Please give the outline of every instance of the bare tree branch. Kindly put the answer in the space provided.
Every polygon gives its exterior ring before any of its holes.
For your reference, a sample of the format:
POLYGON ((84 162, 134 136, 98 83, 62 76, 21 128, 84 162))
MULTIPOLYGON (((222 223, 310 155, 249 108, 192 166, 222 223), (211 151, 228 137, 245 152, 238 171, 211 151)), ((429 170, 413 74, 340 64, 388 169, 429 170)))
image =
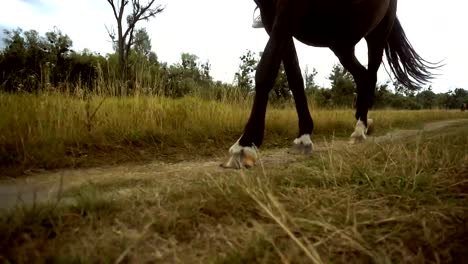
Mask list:
POLYGON ((111 6, 112 7, 115 18, 118 20, 118 17, 116 8, 114 4, 113 0, 107 0, 108 2, 111 6))
POLYGON ((109 36, 112 40, 114 43, 115 41, 115 34, 116 36, 115 31, 113 28, 111 29, 108 28, 106 24, 105 26, 106 30, 109 36))
POLYGON ((119 14, 119 21, 121 21, 123 16, 123 14, 125 7, 128 3, 128 0, 121 0, 121 4, 119 14))
POLYGON ((155 0, 151 0, 144 6, 141 5, 139 0, 132 0, 133 11, 131 17, 131 19, 127 19, 128 25, 128 27, 124 35, 126 38, 129 33, 131 28, 134 28, 137 22, 144 20, 148 20, 150 18, 154 17, 158 14, 164 11, 164 6, 163 8, 160 4, 155 7, 151 8, 151 7, 155 2, 155 0))
POLYGON ((117 35, 113 28, 111 30, 106 26, 107 33, 112 40, 117 50, 119 57, 119 66, 122 80, 126 80, 127 72, 129 51, 135 43, 134 38, 135 27, 138 22, 144 20, 148 20, 153 17, 162 12, 165 9, 160 5, 155 5, 156 0, 150 0, 145 4, 141 5, 140 0, 131 0, 131 6, 132 9, 130 13, 126 18, 127 27, 124 31, 124 26, 123 24, 125 9, 129 4, 130 0, 107 0, 111 7, 112 7, 113 13, 117 23, 117 35))

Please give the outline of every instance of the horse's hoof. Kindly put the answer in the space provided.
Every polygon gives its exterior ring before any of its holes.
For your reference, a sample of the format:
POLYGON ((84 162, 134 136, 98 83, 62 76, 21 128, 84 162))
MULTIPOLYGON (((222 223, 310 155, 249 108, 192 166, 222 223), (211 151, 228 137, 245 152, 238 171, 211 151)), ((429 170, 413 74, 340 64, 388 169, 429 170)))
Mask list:
POLYGON ((220 167, 232 169, 251 168, 255 165, 258 158, 257 153, 255 149, 251 147, 243 147, 236 143, 230 148, 230 152, 231 156, 227 161, 219 165, 222 166, 220 167))
POLYGON ((293 154, 302 154, 306 155, 311 154, 313 149, 313 145, 309 134, 305 134, 295 139, 292 146, 289 150, 288 153, 293 154))
POLYGON ((349 143, 352 144, 354 144, 362 142, 366 140, 367 138, 366 134, 367 134, 369 130, 370 124, 373 124, 373 120, 372 119, 368 119, 368 124, 367 128, 364 123, 360 120, 358 120, 355 127, 355 131, 351 135, 349 143))

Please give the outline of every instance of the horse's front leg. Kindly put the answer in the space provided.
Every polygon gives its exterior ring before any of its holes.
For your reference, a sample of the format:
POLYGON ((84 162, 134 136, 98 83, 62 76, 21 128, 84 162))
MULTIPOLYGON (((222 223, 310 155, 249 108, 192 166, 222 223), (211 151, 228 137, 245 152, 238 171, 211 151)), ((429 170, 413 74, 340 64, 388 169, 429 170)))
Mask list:
POLYGON ((269 94, 273 86, 278 73, 283 53, 288 40, 293 38, 287 32, 286 20, 277 17, 272 30, 270 34, 270 38, 265 48, 257 68, 255 76, 255 94, 254 101, 250 117, 245 127, 244 132, 240 139, 229 149, 231 156, 229 160, 221 165, 222 167, 239 169, 244 167, 248 168, 254 166, 257 160, 257 153, 255 148, 260 147, 263 141, 265 122, 265 117, 269 94))
POLYGON ((300 154, 309 154, 312 152, 313 146, 311 139, 311 134, 313 130, 313 121, 309 112, 307 100, 304 88, 304 82, 302 77, 297 54, 293 40, 291 39, 288 43, 284 54, 283 55, 283 62, 287 76, 289 87, 292 92, 295 101, 299 124, 299 131, 298 136, 294 141, 289 153, 300 154))

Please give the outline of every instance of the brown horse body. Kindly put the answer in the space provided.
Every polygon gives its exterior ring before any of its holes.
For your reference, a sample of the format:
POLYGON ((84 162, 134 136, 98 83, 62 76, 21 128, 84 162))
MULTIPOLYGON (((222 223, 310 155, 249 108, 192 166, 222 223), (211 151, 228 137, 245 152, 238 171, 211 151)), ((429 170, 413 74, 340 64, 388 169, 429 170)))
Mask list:
POLYGON ((285 12, 291 13, 287 22, 289 24, 291 35, 307 45, 318 47, 327 47, 338 46, 343 44, 354 45, 375 28, 382 20, 385 16, 389 8, 390 0, 372 0, 350 1, 346 4, 341 1, 334 0, 328 1, 273 1, 257 0, 256 3, 260 8, 263 22, 267 32, 271 32, 273 26, 275 15, 282 5, 291 5, 285 12), (374 15, 370 16, 366 15, 369 10, 373 10, 374 15))
POLYGON ((409 42, 396 16, 397 0, 254 0, 260 10, 262 22, 270 37, 257 67, 255 78, 255 97, 250 117, 239 141, 230 148, 231 158, 224 166, 235 168, 251 166, 256 159, 255 147, 259 147, 263 140, 266 108, 269 94, 272 88, 282 61, 285 69, 290 89, 294 98, 299 121, 299 132, 292 149, 294 152, 307 153, 312 150, 312 142, 310 138, 313 128, 313 122, 308 108, 301 71, 299 65, 293 37, 310 46, 330 48, 338 58, 343 66, 353 75, 357 89, 356 112, 355 116, 357 121, 355 130, 351 137, 353 142, 366 139, 368 123, 367 113, 373 102, 378 70, 385 52, 391 69, 399 83, 413 90, 430 79, 431 75, 428 70, 434 68, 417 54, 409 42), (368 66, 366 69, 357 59, 354 52, 355 46, 364 37, 368 47, 368 66))

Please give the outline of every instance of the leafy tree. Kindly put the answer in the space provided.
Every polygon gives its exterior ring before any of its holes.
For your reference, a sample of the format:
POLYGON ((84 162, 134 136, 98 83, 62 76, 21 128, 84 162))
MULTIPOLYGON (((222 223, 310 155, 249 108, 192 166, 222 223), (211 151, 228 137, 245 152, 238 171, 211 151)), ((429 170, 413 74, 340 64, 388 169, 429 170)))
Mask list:
POLYGON ((5 36, 3 40, 6 47, 3 53, 3 58, 0 67, 2 73, 2 79, 1 83, 5 90, 9 91, 18 90, 30 92, 35 91, 39 86, 46 70, 44 69, 51 65, 47 63, 49 60, 49 55, 46 46, 45 40, 39 36, 38 32, 33 30, 24 32, 19 28, 15 30, 4 30, 5 36))
POLYGON ((208 89, 212 86, 214 86, 210 74, 211 66, 208 61, 204 63, 200 63, 197 55, 188 53, 182 53, 180 63, 174 64, 167 68, 167 84, 165 87, 165 95, 173 97, 180 97, 195 92, 204 93, 203 89, 208 89))
POLYGON ((197 62, 199 58, 196 55, 188 53, 182 53, 181 56, 181 64, 184 70, 196 71, 197 69, 197 62))
POLYGON ((2 53, 2 60, 0 60, 0 80, 1 88, 6 91, 13 91, 36 92, 40 90, 52 88, 56 89, 65 85, 74 84, 81 84, 88 87, 91 86, 97 77, 95 55, 78 54, 71 51, 72 41, 68 36, 56 28, 54 30, 46 33, 43 37, 35 30, 24 31, 20 29, 5 31, 5 35, 4 42, 6 46, 2 53), (90 59, 82 59, 86 57, 90 59))
POLYGON ((204 63, 200 64, 201 78, 204 80, 208 81, 212 81, 212 78, 210 74, 211 70, 211 65, 208 60, 204 63))
POLYGON ((428 89, 420 92, 415 96, 416 101, 425 109, 430 109, 436 107, 436 95, 432 90, 430 86, 428 89))
POLYGON ((332 93, 331 89, 319 88, 315 94, 315 100, 318 105, 318 106, 325 107, 333 107, 332 94, 332 93))
POLYGON ((54 29, 54 30, 45 34, 48 44, 48 49, 49 53, 56 56, 57 60, 63 60, 65 55, 72 50, 71 49, 73 43, 71 39, 70 39, 68 35, 64 35, 59 29, 55 28, 54 29))
POLYGON ((318 73, 316 69, 314 67, 310 73, 307 65, 304 71, 305 87, 306 93, 311 92, 318 89, 319 88, 317 84, 315 82, 315 78, 318 73))
POLYGON ((242 93, 247 94, 253 91, 254 85, 253 74, 256 68, 258 61, 255 57, 255 53, 249 50, 247 50, 244 54, 240 56, 241 63, 240 63, 238 72, 235 75, 234 82, 236 86, 240 89, 242 93))
POLYGON ((56 57, 50 60, 55 62, 52 79, 54 85, 56 85, 66 77, 65 73, 67 65, 65 65, 66 57, 70 54, 72 45, 72 41, 68 35, 64 35, 58 28, 54 28, 54 30, 45 34, 47 41, 47 50, 50 55, 56 57))
POLYGON ((351 74, 340 64, 335 64, 332 69, 331 75, 330 73, 329 78, 331 82, 331 86, 332 100, 334 105, 341 106, 353 106, 355 87, 354 80, 351 74))
POLYGON ((376 108, 383 108, 388 107, 390 106, 390 102, 395 95, 393 94, 389 88, 389 84, 388 82, 383 84, 378 84, 375 91, 375 94, 373 107, 376 108))
MULTIPOLYGON (((254 52, 247 50, 240 58, 241 62, 237 73, 235 73, 234 83, 241 91, 245 95, 246 95, 254 91, 254 73, 258 65, 260 58, 257 59, 254 52)), ((287 80, 287 76, 283 64, 281 63, 275 82, 272 88, 272 92, 269 97, 275 102, 282 100, 288 99, 292 96, 289 91, 289 85, 287 80)), ((262 53, 258 54, 261 58, 262 53)))
POLYGON ((395 91, 396 94, 401 94, 408 97, 415 96, 416 91, 420 89, 421 88, 413 89, 409 89, 407 88, 397 81, 394 81, 393 84, 395 91))
POLYGON ((151 40, 145 28, 141 28, 136 31, 135 36, 134 45, 134 49, 137 53, 142 55, 146 57, 149 57, 152 48, 151 41, 151 40))
POLYGON ((314 67, 310 73, 309 69, 307 65, 304 71, 305 91, 306 95, 308 96, 308 100, 313 102, 318 106, 323 106, 327 105, 327 100, 329 100, 327 92, 321 91, 320 87, 316 84, 315 79, 315 78, 318 73, 317 71, 314 67))
POLYGON ((461 88, 457 88, 453 91, 451 91, 447 94, 449 94, 448 107, 453 109, 455 108, 459 109, 462 103, 468 103, 468 90, 466 90, 461 88))
POLYGON ((274 103, 275 102, 276 102, 289 99, 291 98, 291 95, 289 91, 289 85, 287 80, 287 76, 285 71, 283 63, 281 63, 280 66, 270 97, 274 103))
POLYGON ((149 54, 148 58, 148 62, 152 65, 157 65, 159 64, 157 54, 155 52, 151 51, 149 54))
POLYGON ((104 84, 106 80, 109 80, 109 76, 108 71, 102 71, 102 68, 106 66, 108 62, 107 62, 106 58, 98 54, 92 52, 88 50, 84 50, 83 52, 79 53, 73 53, 66 59, 66 63, 67 67, 62 73, 66 79, 60 81, 65 81, 65 85, 73 85, 87 91, 95 90, 97 86, 98 79, 102 78, 100 79, 104 84))

